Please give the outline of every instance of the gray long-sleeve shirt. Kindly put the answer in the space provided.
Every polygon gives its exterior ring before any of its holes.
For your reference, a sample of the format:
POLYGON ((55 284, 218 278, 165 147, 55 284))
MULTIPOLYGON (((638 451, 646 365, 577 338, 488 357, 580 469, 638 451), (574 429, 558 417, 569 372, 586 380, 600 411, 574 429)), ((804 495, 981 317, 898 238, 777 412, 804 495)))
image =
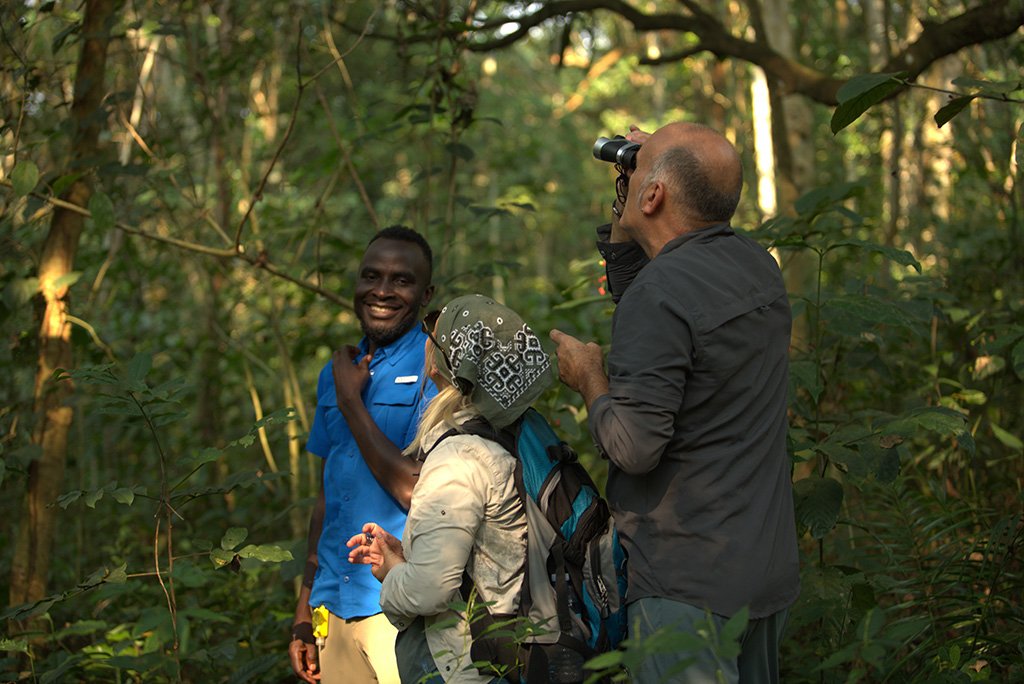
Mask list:
POLYGON ((612 345, 608 358, 610 391, 591 405, 590 428, 596 443, 611 461, 607 494, 629 559, 629 601, 651 596, 676 599, 728 616, 749 604, 752 618, 764 617, 792 604, 800 590, 789 460, 786 449, 786 411, 791 313, 779 267, 763 247, 722 223, 673 240, 624 287, 613 321, 612 345))

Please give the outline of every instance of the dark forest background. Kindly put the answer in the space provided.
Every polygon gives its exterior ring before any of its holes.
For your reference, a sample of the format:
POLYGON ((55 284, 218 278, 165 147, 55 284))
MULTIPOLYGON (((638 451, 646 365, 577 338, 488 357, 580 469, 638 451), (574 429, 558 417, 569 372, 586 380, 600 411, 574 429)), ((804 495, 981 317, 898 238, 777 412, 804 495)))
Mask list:
MULTIPOLYGON (((1024 3, 1005 1, 595 0, 413 2, 21 0, 0 8, 0 327, 0 582, 6 598, 0 681, 290 682, 286 645, 319 464, 303 450, 313 408, 316 375, 334 348, 360 336, 350 304, 352 278, 366 242, 379 227, 403 222, 425 233, 436 249, 437 301, 480 291, 516 307, 543 337, 553 326, 607 344, 612 309, 593 244, 593 227, 608 218, 614 172, 590 156, 595 138, 681 119, 709 124, 733 139, 745 160, 746 188, 735 223, 771 248, 783 267, 794 310, 789 440, 801 537, 803 594, 791 614, 783 663, 786 682, 955 682, 1024 680, 1022 584, 1024 387, 1024 82, 1024 3)), ((593 454, 579 397, 559 388, 543 397, 544 408, 600 482, 607 467, 593 454)))

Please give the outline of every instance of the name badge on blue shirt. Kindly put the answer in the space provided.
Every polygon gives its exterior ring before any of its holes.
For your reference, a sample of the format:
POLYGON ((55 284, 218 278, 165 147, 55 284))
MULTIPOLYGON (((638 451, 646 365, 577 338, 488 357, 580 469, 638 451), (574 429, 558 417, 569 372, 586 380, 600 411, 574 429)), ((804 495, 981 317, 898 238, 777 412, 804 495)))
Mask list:
POLYGON ((395 384, 409 384, 417 382, 419 378, 417 375, 408 375, 404 376, 398 376, 394 379, 395 384))

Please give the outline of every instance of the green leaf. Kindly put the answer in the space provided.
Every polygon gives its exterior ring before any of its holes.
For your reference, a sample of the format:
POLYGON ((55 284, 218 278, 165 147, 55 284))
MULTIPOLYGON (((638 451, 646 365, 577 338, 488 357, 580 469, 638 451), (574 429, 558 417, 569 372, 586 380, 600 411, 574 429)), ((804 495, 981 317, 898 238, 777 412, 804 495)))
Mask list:
POLYGON ((817 404, 818 400, 824 389, 824 385, 820 377, 817 363, 809 360, 793 361, 790 367, 790 383, 792 392, 802 388, 808 392, 814 404, 817 404))
POLYGON ((110 198, 104 193, 100 191, 95 191, 89 200, 88 207, 95 227, 99 230, 104 231, 113 228, 115 223, 115 216, 113 204, 110 198))
POLYGON ((839 104, 834 113, 831 122, 831 129, 834 134, 845 128, 862 115, 868 109, 906 86, 900 81, 907 76, 906 71, 897 73, 867 74, 852 78, 840 88, 837 94, 839 104))
POLYGON ((979 90, 981 94, 1004 95, 1014 92, 1018 90, 1024 89, 1024 81, 1020 80, 1000 81, 991 81, 975 79, 967 77, 958 77, 952 81, 953 85, 962 88, 979 90))
POLYGON ((252 681, 263 681, 259 679, 261 675, 280 665, 280 654, 269 653, 252 659, 246 662, 235 661, 232 665, 232 674, 227 684, 245 684, 252 681))
POLYGON ((58 289, 71 286, 77 282, 83 274, 78 271, 71 271, 64 274, 57 278, 53 281, 53 286, 58 289))
POLYGON ((235 446, 248 447, 252 445, 256 441, 257 437, 255 433, 250 433, 230 443, 228 446, 235 446))
POLYGON ((62 509, 66 510, 69 505, 79 499, 85 492, 82 490, 74 490, 74 491, 65 493, 57 498, 57 503, 62 509))
POLYGON ((1016 436, 1000 427, 994 423, 990 423, 990 426, 996 438, 1005 446, 1011 449, 1018 451, 1024 450, 1024 442, 1016 436))
POLYGON ((229 551, 234 549, 247 538, 248 533, 247 528, 241 527, 232 527, 227 530, 220 541, 220 545, 223 550, 229 551))
POLYGON ((854 239, 845 239, 830 244, 829 249, 844 246, 852 246, 861 248, 870 252, 879 254, 891 261, 903 266, 909 266, 914 268, 918 273, 922 272, 921 266, 918 260, 909 251, 879 244, 869 241, 854 239))
POLYGON ((976 443, 971 433, 965 429, 960 432, 955 434, 956 439, 960 448, 968 454, 974 456, 976 449, 976 443))
POLYGON ((857 182, 844 182, 813 188, 799 197, 794 204, 796 210, 803 218, 812 217, 821 213, 836 204, 850 198, 863 194, 864 186, 857 182))
POLYGON ((976 358, 973 365, 972 372, 972 376, 974 380, 983 380, 996 375, 1003 371, 1007 367, 1006 359, 1001 356, 995 355, 983 355, 976 358))
POLYGON ((223 455, 223 451, 217 448, 211 447, 203 447, 198 453, 186 456, 181 459, 182 463, 190 467, 197 467, 217 460, 223 455))
POLYGON ((3 296, 3 300, 8 309, 13 310, 17 309, 32 299, 39 290, 39 281, 37 277, 32 277, 28 278, 13 278, 4 289, 3 296))
POLYGON ((846 465, 848 474, 852 477, 863 479, 873 478, 882 482, 893 482, 899 474, 900 466, 899 448, 887 448, 880 445, 873 439, 856 444, 854 449, 850 449, 845 459, 835 458, 846 465))
POLYGON ((291 552, 276 545, 248 545, 237 553, 242 558, 250 558, 264 562, 284 562, 292 560, 293 556, 291 552))
POLYGON ((842 485, 836 480, 830 478, 808 477, 793 484, 797 524, 806 527, 815 539, 821 539, 834 527, 838 519, 844 495, 842 485))
POLYGON ((720 639, 724 642, 738 642, 749 622, 749 606, 744 606, 728 620, 721 630, 720 635, 720 639))
POLYGON ((39 171, 35 163, 30 160, 21 160, 11 172, 11 180, 13 189, 16 195, 20 197, 24 197, 34 190, 38 182, 39 176, 39 171))
POLYGON ((901 452, 905 454, 905 448, 899 445, 889 448, 870 444, 862 446, 862 451, 870 456, 872 460, 872 470, 877 480, 884 482, 894 482, 898 476, 901 468, 901 452))
POLYGON ((126 563, 112 570, 106 567, 99 568, 88 577, 77 584, 77 588, 84 590, 91 589, 106 583, 122 583, 127 582, 126 563))
POLYGON ((61 599, 61 595, 52 595, 35 602, 11 606, 5 609, 0 615, 0 619, 5 621, 9 619, 22 620, 27 620, 46 613, 56 603, 61 599))
POLYGON ((219 612, 199 607, 189 607, 179 611, 179 614, 184 615, 202 620, 230 624, 233 620, 219 612))
POLYGON ((134 502, 135 492, 130 488, 122 487, 114 490, 112 493, 112 497, 121 504, 130 505, 134 502))
POLYGON ((587 305, 597 303, 602 303, 607 304, 611 302, 610 298, 606 295, 593 295, 570 300, 557 304, 552 307, 552 311, 567 311, 587 305))
POLYGON ((105 492, 105 488, 99 488, 99 489, 88 492, 84 495, 84 503, 90 508, 95 508, 96 503, 102 498, 105 492))
POLYGON ((448 143, 446 146, 446 151, 454 157, 468 162, 474 158, 474 152, 472 148, 462 143, 448 143))
POLYGON ((85 657, 83 654, 74 654, 66 657, 56 668, 47 670, 39 677, 40 684, 49 684, 52 682, 58 682, 67 681, 65 675, 76 667, 85 657))
POLYGON ((84 383, 93 384, 116 385, 118 380, 113 373, 114 363, 108 363, 106 364, 83 366, 70 373, 70 376, 84 383))
POLYGON ((210 557, 211 561, 216 568, 222 567, 232 562, 235 557, 234 552, 216 548, 210 552, 210 557))
POLYGON ((623 652, 619 650, 614 650, 602 653, 587 661, 584 666, 586 670, 599 671, 619 666, 623 661, 623 652))
POLYGON ((77 172, 61 176, 51 183, 51 190, 54 196, 59 196, 63 193, 76 181, 84 175, 82 172, 77 172))
MULTIPOLYGON (((1010 358, 1014 372, 1020 380, 1024 380, 1024 340, 1022 340, 1017 344, 1015 345, 1011 353, 1010 358)), ((1024 145, 1024 140, 1022 140, 1020 144, 1024 145)))
MULTIPOLYGON (((217 581, 205 567, 201 568, 189 559, 181 558, 176 560, 174 564, 173 577, 178 586, 193 589, 207 586, 210 581, 217 581)), ((213 545, 208 544, 201 548, 194 544, 191 550, 197 554, 209 553, 213 545)))
POLYGON ((976 96, 960 96, 953 99, 937 111, 933 118, 940 129, 942 126, 966 108, 976 96))
POLYGON ((913 332, 916 322, 894 302, 864 295, 845 295, 828 300, 822 308, 823 319, 828 323, 851 331, 851 325, 861 322, 867 329, 882 325, 898 326, 913 332))
POLYGON ((127 563, 123 563, 108 573, 105 578, 105 582, 112 583, 122 584, 127 582, 127 571, 126 573, 127 563))
POLYGON ((172 627, 170 615, 166 607, 151 606, 142 611, 132 627, 132 635, 135 639, 141 637, 148 632, 156 631, 172 627))
POLYGON ((857 451, 844 445, 835 443, 823 442, 816 447, 816 450, 824 454, 832 461, 848 466, 852 463, 857 463, 859 455, 857 451))
POLYGON ((915 435, 920 428, 945 437, 954 437, 958 440, 960 447, 972 455, 976 446, 973 438, 966 428, 968 418, 960 412, 944 407, 926 407, 914 410, 890 422, 882 427, 882 434, 893 434, 908 437, 915 435))
POLYGON ((952 395, 963 404, 978 405, 978 406, 983 405, 988 402, 988 397, 983 391, 974 389, 965 389, 952 395))
POLYGON ((252 429, 251 434, 260 428, 270 425, 277 422, 282 422, 284 423, 296 420, 298 417, 295 407, 286 407, 266 415, 254 424, 252 429))
POLYGON ((152 364, 152 355, 147 353, 137 353, 131 360, 128 365, 126 371, 126 379, 129 385, 136 385, 134 386, 144 385, 144 380, 151 368, 152 364))
POLYGON ((154 426, 161 427, 172 423, 181 421, 189 415, 186 411, 176 411, 175 413, 160 416, 153 419, 154 426))
POLYGON ((144 415, 140 408, 134 404, 124 405, 120 405, 113 402, 102 404, 97 412, 103 415, 120 416, 143 417, 144 415))
POLYGON ((28 640, 0 638, 0 651, 13 652, 28 653, 28 640))
POLYGON ((64 44, 68 37, 79 32, 82 27, 82 21, 76 21, 69 24, 59 32, 56 35, 52 40, 51 44, 52 52, 57 53, 64 44))
POLYGON ((1024 168, 1024 124, 1022 124, 1019 129, 1016 142, 1014 155, 1017 168, 1019 169, 1024 168))
POLYGON ((918 428, 944 435, 950 435, 957 434, 965 428, 967 420, 966 416, 959 412, 941 407, 926 407, 916 409, 887 424, 883 430, 888 433, 899 434, 905 436, 913 436, 918 428))
POLYGON ((850 601, 852 606, 858 610, 863 611, 877 606, 878 602, 873 589, 869 583, 865 582, 858 582, 853 585, 850 590, 850 601))

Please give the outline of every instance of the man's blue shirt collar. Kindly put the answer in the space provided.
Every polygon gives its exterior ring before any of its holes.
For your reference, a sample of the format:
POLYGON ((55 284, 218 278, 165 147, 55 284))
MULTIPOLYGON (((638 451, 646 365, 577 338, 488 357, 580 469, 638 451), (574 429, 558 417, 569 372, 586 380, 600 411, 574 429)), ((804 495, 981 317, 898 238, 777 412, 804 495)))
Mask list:
MULTIPOLYGON (((378 347, 374 355, 374 362, 384 361, 393 366, 410 351, 414 351, 413 347, 418 346, 422 348, 427 337, 422 331, 420 325, 414 324, 409 331, 389 345, 378 347)), ((369 354, 369 339, 364 336, 360 341, 358 346, 362 354, 369 354)))

